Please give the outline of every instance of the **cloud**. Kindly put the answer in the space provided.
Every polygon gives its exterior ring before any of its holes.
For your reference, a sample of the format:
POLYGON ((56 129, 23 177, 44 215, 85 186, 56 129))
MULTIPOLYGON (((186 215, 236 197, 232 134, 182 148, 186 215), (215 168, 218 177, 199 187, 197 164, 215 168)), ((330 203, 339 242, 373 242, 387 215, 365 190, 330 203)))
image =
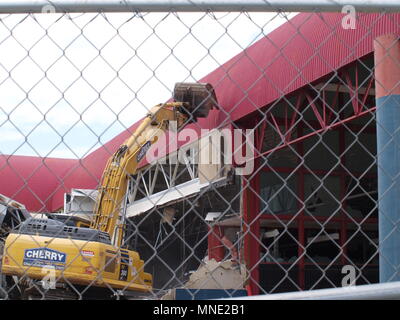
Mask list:
POLYGON ((286 20, 273 13, 254 13, 250 14, 230 13, 207 14, 203 13, 181 13, 177 14, 153 13, 142 15, 131 13, 90 14, 1 15, 0 34, 0 152, 5 153, 68 157, 81 157, 108 140, 143 117, 149 108, 170 98, 175 82, 186 81, 197 81, 286 20))

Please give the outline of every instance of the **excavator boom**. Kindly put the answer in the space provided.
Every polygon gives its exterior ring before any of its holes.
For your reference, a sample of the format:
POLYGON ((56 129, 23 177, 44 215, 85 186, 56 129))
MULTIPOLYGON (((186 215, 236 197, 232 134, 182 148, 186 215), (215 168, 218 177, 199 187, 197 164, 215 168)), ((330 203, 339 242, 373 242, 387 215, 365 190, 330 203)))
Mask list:
POLYGON ((176 83, 173 97, 175 101, 155 106, 150 111, 130 138, 125 141, 108 161, 104 171, 102 179, 91 228, 100 230, 109 233, 111 238, 116 239, 116 245, 120 247, 122 239, 122 231, 115 227, 120 214, 123 200, 125 195, 128 181, 128 176, 135 174, 139 163, 143 158, 147 151, 168 128, 170 121, 175 121, 178 125, 178 130, 191 122, 197 121, 198 117, 204 118, 208 116, 210 110, 217 106, 215 92, 210 84, 192 83, 176 83))

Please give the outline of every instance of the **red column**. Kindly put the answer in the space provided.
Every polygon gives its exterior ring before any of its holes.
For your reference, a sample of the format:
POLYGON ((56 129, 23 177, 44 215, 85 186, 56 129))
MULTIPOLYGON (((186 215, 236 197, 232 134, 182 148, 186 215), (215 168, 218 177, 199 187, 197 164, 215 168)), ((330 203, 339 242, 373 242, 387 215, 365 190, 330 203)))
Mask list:
POLYGON ((224 245, 221 241, 222 237, 223 237, 222 232, 220 227, 216 226, 209 226, 208 245, 208 256, 210 260, 214 259, 217 261, 222 261, 224 258, 224 245))
MULTIPOLYGON (((298 213, 297 219, 298 223, 298 240, 299 244, 298 249, 298 255, 300 258, 298 262, 298 276, 299 286, 303 291, 305 288, 305 259, 304 255, 306 246, 305 231, 304 227, 305 213, 302 208, 298 213)), ((298 205, 299 210, 303 207, 304 203, 305 193, 304 187, 305 185, 305 181, 304 166, 302 165, 298 170, 298 195, 300 202, 298 205)), ((297 146, 297 150, 298 154, 302 157, 304 156, 304 143, 302 140, 297 146)), ((303 135, 303 128, 299 126, 298 131, 298 135, 301 136, 303 135)), ((299 158, 299 162, 301 161, 299 158)))
MULTIPOLYGON (((346 195, 346 172, 341 168, 340 179, 340 188, 341 208, 340 215, 341 219, 340 228, 340 246, 342 249, 341 257, 340 260, 342 265, 347 264, 347 245, 345 245, 347 240, 347 224, 346 219, 347 217, 345 211, 347 207, 345 203, 344 199, 346 195)), ((339 144, 340 162, 344 168, 345 167, 346 159, 344 154, 345 148, 345 134, 344 127, 339 128, 339 144)))
MULTIPOLYGON (((298 214, 297 221, 298 219, 298 240, 299 244, 298 249, 298 255, 300 258, 298 262, 298 276, 299 286, 301 290, 305 290, 305 255, 304 257, 306 245, 305 232, 304 224, 305 216, 304 210, 301 210, 298 214)), ((298 196, 302 202, 301 207, 304 202, 304 173, 301 169, 298 174, 298 192, 299 192, 298 196)))
MULTIPOLYGON (((253 177, 243 178, 243 199, 244 245, 244 255, 249 277, 247 289, 249 295, 255 295, 259 294, 259 270, 258 266, 260 261, 260 245, 259 241, 260 235, 260 222, 258 217, 260 210, 260 201, 258 195, 260 194, 259 177, 258 173, 253 177)), ((258 161, 255 162, 255 171, 258 167, 258 161)))

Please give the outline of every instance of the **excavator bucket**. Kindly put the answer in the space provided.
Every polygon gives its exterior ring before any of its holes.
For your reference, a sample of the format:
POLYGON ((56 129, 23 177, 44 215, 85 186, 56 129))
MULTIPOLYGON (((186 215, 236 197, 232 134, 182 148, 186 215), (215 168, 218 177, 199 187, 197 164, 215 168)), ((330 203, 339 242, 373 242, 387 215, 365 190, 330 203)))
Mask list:
POLYGON ((188 115, 193 117, 193 121, 195 121, 199 118, 204 118, 208 116, 210 110, 214 108, 218 108, 217 98, 214 90, 211 84, 207 83, 176 83, 173 97, 175 101, 180 102, 184 102, 188 103, 188 107, 184 110, 188 115))

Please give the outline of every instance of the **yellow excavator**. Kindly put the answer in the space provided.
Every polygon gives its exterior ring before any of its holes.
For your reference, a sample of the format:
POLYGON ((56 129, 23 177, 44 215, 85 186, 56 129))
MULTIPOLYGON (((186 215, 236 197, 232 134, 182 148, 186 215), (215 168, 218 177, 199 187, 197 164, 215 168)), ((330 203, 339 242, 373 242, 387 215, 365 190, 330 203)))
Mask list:
POLYGON ((209 84, 197 83, 177 83, 174 88, 173 101, 154 106, 135 131, 118 149, 107 162, 98 191, 98 196, 91 224, 89 228, 70 226, 58 220, 30 218, 20 224, 19 228, 8 235, 5 242, 2 263, 2 274, 19 279, 13 287, 23 288, 21 296, 41 298, 83 298, 119 296, 126 292, 144 294, 152 292, 152 276, 144 270, 145 264, 138 253, 124 246, 124 226, 122 217, 126 203, 126 194, 129 177, 137 172, 139 164, 149 149, 168 128, 171 121, 176 121, 178 130, 201 117, 207 117, 210 110, 218 105, 213 87, 209 84))

